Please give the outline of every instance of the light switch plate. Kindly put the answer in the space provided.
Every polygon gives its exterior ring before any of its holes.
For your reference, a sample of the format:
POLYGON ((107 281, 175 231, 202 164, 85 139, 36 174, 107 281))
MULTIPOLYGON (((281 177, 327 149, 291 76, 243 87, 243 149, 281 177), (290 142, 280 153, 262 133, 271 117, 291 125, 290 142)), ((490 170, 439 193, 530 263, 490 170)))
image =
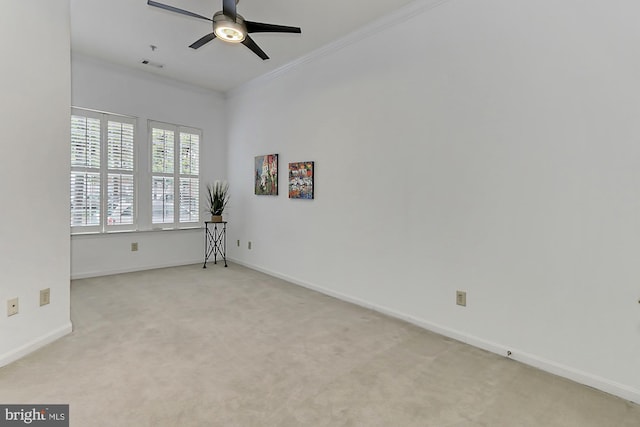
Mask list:
POLYGON ((40 292, 40 306, 42 306, 46 305, 50 303, 50 288, 45 288, 47 289, 42 289, 40 292))
POLYGON ((462 291, 456 291, 456 304, 460 306, 466 306, 466 292, 462 291))

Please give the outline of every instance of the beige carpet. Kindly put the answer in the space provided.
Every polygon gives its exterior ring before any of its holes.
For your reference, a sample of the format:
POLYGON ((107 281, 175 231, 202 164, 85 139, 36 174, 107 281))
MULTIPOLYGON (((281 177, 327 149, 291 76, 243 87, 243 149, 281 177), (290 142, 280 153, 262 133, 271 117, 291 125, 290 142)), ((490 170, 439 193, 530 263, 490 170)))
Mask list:
POLYGON ((640 407, 622 400, 384 316, 233 264, 226 268, 212 265, 206 270, 197 265, 74 281, 72 285, 73 334, 0 370, 0 403, 70 403, 71 426, 462 426, 513 427, 517 426, 640 427, 640 407))

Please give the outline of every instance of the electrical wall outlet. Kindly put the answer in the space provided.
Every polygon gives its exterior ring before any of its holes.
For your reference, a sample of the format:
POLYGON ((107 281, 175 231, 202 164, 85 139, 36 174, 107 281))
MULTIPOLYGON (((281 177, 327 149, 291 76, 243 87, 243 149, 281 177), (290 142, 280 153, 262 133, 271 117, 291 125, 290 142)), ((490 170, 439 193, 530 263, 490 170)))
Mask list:
POLYGON ((47 289, 42 289, 40 292, 40 306, 42 306, 46 305, 50 303, 50 288, 45 288, 47 289))
POLYGON ((460 306, 466 306, 466 292, 462 291, 456 291, 456 304, 460 306))
POLYGON ((12 316, 18 314, 19 310, 19 302, 18 298, 14 298, 7 301, 7 316, 12 316))
POLYGON ((131 242, 131 251, 138 251, 138 244, 137 242, 133 242, 132 244, 131 242))
POLYGON ((250 240, 248 243, 248 249, 251 250, 252 248, 252 243, 250 240))

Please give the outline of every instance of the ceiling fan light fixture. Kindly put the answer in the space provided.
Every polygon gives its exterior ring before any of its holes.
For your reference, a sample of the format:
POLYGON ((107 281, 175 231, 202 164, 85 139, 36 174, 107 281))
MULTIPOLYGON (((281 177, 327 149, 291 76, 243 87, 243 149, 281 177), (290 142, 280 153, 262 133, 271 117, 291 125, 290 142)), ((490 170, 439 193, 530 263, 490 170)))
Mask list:
POLYGON ((224 24, 216 27, 215 32, 216 36, 224 41, 235 43, 239 43, 245 40, 246 35, 242 30, 229 25, 224 24))
POLYGON ((233 21, 231 18, 219 12, 214 15, 213 21, 213 27, 216 37, 224 41, 232 43, 240 43, 245 40, 247 33, 246 27, 242 18, 238 14, 237 19, 238 22, 233 21))

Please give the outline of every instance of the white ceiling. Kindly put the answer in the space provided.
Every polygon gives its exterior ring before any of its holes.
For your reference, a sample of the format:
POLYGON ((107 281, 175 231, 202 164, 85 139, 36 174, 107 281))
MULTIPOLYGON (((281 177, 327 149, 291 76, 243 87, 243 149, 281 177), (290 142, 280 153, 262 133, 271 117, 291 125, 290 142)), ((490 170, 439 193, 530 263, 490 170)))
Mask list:
MULTIPOLYGON (((272 58, 265 62, 243 45, 230 44, 215 40, 197 50, 189 49, 189 45, 212 30, 211 22, 167 11, 147 5, 147 0, 70 0, 72 53, 94 57, 110 62, 147 71, 214 90, 226 92, 334 41, 412 2, 414 0, 241 0, 238 4, 238 13, 252 21, 302 27, 302 34, 254 33, 251 38, 272 58), (140 63, 144 59, 163 64, 165 68, 157 69, 140 63), (152 51, 150 45, 158 46, 157 50, 152 51)), ((222 8, 222 0, 156 0, 163 3, 209 17, 222 8)))

